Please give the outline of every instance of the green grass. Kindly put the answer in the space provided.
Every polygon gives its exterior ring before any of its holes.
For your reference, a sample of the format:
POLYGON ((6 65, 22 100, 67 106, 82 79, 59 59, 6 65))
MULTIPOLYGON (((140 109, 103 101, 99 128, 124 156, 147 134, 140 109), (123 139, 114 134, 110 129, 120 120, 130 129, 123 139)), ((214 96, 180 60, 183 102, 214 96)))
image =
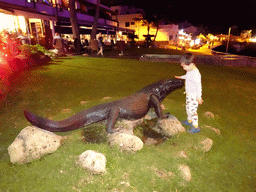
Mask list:
MULTIPOLYGON (((84 141, 83 136, 87 134, 86 129, 82 129, 71 132, 58 134, 67 136, 67 140, 55 153, 45 156, 41 159, 24 165, 14 165, 10 162, 7 148, 22 129, 30 124, 25 120, 22 110, 26 108, 42 116, 59 120, 70 116, 84 109, 107 101, 101 99, 109 96, 111 101, 128 95, 157 80, 185 73, 178 63, 163 63, 141 62, 133 60, 81 57, 69 57, 56 60, 48 65, 35 68, 21 72, 12 77, 11 91, 6 100, 1 102, 0 133, 0 191, 122 191, 229 191, 255 191, 256 187, 255 142, 256 130, 255 115, 256 97, 255 70, 248 68, 232 68, 198 65, 202 75, 204 105, 199 108, 200 125, 204 127, 199 134, 191 135, 187 133, 176 136, 157 146, 144 146, 142 150, 135 154, 123 153, 116 148, 110 148, 105 139, 105 134, 101 135, 98 143, 89 143, 84 141), (91 175, 76 165, 76 157, 86 150, 94 150, 104 154, 107 159, 107 173, 103 175, 91 175), (192 180, 188 183, 183 181, 177 168, 181 164, 185 164, 190 167, 192 174, 192 180), (196 148, 199 141, 207 137, 211 138, 214 143, 212 149, 206 153, 202 152, 196 148), (215 119, 208 119, 202 115, 209 110, 215 115, 215 119), (219 129, 222 135, 219 135, 204 126, 207 125, 219 129), (178 157, 177 153, 183 150, 188 155, 187 159, 178 157), (80 101, 87 101, 82 105, 80 101)), ((165 112, 169 112, 181 120, 186 119, 185 108, 185 96, 181 93, 185 90, 177 90, 168 96, 163 103, 166 108, 165 112)), ((104 130, 104 125, 96 124, 92 127, 99 133, 104 130)))

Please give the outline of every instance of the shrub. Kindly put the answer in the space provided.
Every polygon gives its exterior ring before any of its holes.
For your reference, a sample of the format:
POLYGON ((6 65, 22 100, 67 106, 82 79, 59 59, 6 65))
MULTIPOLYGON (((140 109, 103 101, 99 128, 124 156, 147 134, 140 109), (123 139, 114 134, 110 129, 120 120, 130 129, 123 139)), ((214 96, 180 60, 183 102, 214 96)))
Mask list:
POLYGON ((19 48, 21 52, 20 54, 26 56, 26 57, 30 57, 32 54, 31 50, 30 45, 26 44, 22 45, 19 47, 19 48))
POLYGON ((21 52, 20 54, 25 56, 27 57, 31 57, 32 54, 48 55, 49 55, 53 54, 50 52, 44 47, 38 44, 34 45, 31 45, 25 44, 23 45, 22 45, 18 48, 22 51, 21 52))

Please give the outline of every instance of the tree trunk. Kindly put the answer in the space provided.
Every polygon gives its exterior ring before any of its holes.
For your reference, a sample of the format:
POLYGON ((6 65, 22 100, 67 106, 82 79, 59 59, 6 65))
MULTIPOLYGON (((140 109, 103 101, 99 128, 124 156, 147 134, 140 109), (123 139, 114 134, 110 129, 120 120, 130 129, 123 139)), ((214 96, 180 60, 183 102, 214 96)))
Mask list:
POLYGON ((155 35, 153 42, 155 42, 158 32, 159 28, 159 25, 157 25, 157 27, 155 35))
POLYGON ((70 14, 70 20, 72 28, 72 31, 74 38, 75 41, 74 42, 75 50, 77 54, 80 54, 81 46, 80 35, 78 23, 77 18, 75 6, 75 0, 69 0, 70 14))
POLYGON ((94 50, 98 50, 98 45, 96 37, 97 32, 97 28, 99 16, 100 8, 100 0, 97 0, 97 4, 96 11, 94 18, 94 21, 91 33, 91 49, 94 50))

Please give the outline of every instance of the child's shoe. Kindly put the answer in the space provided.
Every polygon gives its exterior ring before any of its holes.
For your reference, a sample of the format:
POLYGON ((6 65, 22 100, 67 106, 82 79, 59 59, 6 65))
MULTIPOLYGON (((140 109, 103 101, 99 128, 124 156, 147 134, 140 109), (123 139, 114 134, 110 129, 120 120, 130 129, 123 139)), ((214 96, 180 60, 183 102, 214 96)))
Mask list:
POLYGON ((191 134, 200 132, 200 128, 198 128, 200 127, 196 128, 192 125, 190 129, 186 131, 189 133, 191 133, 191 134))
POLYGON ((181 123, 183 123, 185 125, 192 126, 192 124, 187 121, 189 120, 184 120, 186 121, 181 121, 181 123))

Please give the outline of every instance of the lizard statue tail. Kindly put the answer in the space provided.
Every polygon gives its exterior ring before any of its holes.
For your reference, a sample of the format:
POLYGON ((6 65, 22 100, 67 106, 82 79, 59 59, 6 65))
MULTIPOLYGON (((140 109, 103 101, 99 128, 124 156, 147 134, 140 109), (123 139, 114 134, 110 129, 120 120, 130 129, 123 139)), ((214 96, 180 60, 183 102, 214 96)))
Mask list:
POLYGON ((27 110, 24 110, 24 114, 27 120, 33 125, 40 128, 53 132, 65 132, 74 130, 93 123, 105 119, 104 117, 96 119, 95 118, 91 119, 87 117, 88 113, 87 113, 84 111, 83 111, 72 116, 64 120, 60 121, 56 121, 48 119, 38 116, 27 110))

